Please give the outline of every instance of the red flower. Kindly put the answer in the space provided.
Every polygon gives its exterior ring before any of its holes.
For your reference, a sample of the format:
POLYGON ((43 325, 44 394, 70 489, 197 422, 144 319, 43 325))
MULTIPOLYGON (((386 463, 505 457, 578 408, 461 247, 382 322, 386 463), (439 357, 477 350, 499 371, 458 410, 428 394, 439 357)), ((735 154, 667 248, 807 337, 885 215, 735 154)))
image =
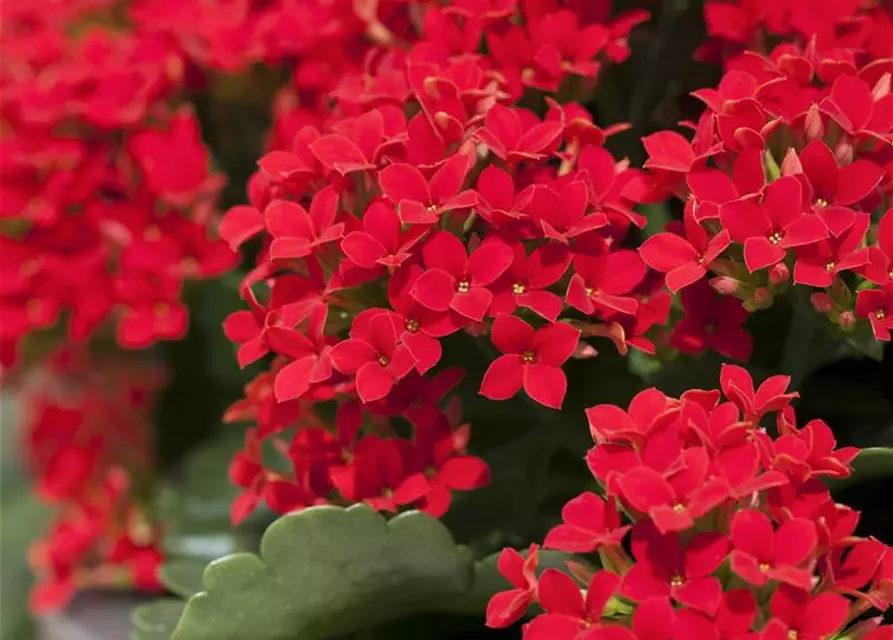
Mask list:
POLYGON ((502 628, 507 627, 519 620, 536 596, 537 580, 535 572, 538 562, 538 553, 539 549, 537 545, 531 545, 526 557, 521 556, 518 552, 510 548, 503 549, 499 556, 497 566, 500 574, 510 582, 515 588, 511 590, 499 592, 492 596, 488 604, 486 612, 486 626, 493 628, 502 628))
POLYGON ((392 269, 397 268, 411 256, 411 250, 421 237, 424 229, 417 227, 404 234, 401 229, 401 221, 395 209, 385 202, 377 201, 368 207, 362 217, 363 231, 352 231, 345 236, 341 243, 341 249, 350 261, 362 268, 371 269, 379 265, 392 269))
POLYGON ((666 279, 667 287, 674 293, 698 281, 706 275, 708 266, 730 245, 729 233, 724 230, 710 238, 706 231, 695 220, 691 211, 687 209, 684 218, 685 237, 667 232, 657 234, 647 239, 639 248, 639 253, 646 264, 657 271, 667 274, 666 279))
POLYGON ((414 482, 406 482, 408 474, 409 443, 405 440, 395 438, 381 439, 376 436, 366 436, 360 440, 355 449, 353 459, 346 465, 331 469, 331 482, 345 499, 351 502, 364 502, 376 510, 396 512, 400 506, 410 504, 418 499, 424 489, 414 482))
POLYGON ((609 219, 602 213, 593 213, 586 215, 589 197, 585 182, 578 180, 561 186, 560 193, 544 185, 534 185, 533 194, 528 208, 532 222, 541 229, 546 238, 566 244, 573 238, 607 225, 609 219))
POLYGON ((566 272, 571 259, 571 252, 562 245, 549 243, 536 248, 528 257, 523 243, 518 243, 514 249, 514 258, 510 267, 492 286, 494 295, 490 310, 490 315, 512 314, 518 306, 530 309, 546 319, 554 322, 562 310, 563 302, 559 296, 545 289, 561 279, 566 272))
POLYGON ((838 594, 826 592, 813 597, 805 590, 781 584, 770 601, 771 618, 759 636, 760 640, 786 640, 793 638, 800 640, 820 640, 831 637, 843 627, 848 617, 850 601, 838 594))
POLYGON ((382 154, 390 147, 394 146, 396 137, 406 125, 402 112, 391 106, 380 109, 372 109, 355 118, 345 119, 332 126, 336 133, 319 136, 308 145, 309 149, 322 165, 343 175, 358 171, 374 170, 381 159, 382 154))
POLYGON ((208 154, 202 140, 198 121, 192 112, 184 109, 170 120, 168 132, 145 128, 130 139, 130 150, 144 174, 149 188, 173 204, 180 206, 188 206, 205 190, 209 189, 209 165, 208 154))
POLYGON ((866 289, 859 292, 856 302, 855 311, 858 316, 869 320, 875 338, 884 341, 890 341, 893 328, 893 284, 889 284, 882 289, 866 289))
POLYGON ((628 443, 637 450, 641 449, 651 433, 667 425, 669 420, 674 420, 678 413, 678 406, 671 405, 667 396, 655 388, 650 388, 638 393, 631 401, 627 412, 614 405, 602 404, 586 409, 586 415, 593 440, 597 442, 628 443))
POLYGON ((432 368, 441 359, 442 349, 439 339, 455 332, 468 323, 466 318, 450 310, 443 312, 430 310, 418 302, 410 293, 423 270, 415 264, 399 271, 388 281, 388 299, 397 316, 396 321, 398 326, 402 324, 403 330, 399 338, 412 354, 416 361, 416 368, 422 375, 432 368))
POLYGON ((476 456, 464 455, 463 437, 454 431, 447 417, 441 411, 433 422, 416 431, 413 453, 413 463, 420 471, 408 476, 404 482, 406 486, 418 486, 420 509, 433 516, 439 518, 447 512, 451 503, 453 491, 470 491, 487 485, 490 480, 490 471, 486 462, 476 456))
POLYGON ((762 586, 771 579, 807 590, 811 585, 811 572, 803 566, 813 554, 817 544, 816 528, 813 522, 799 518, 784 521, 776 531, 767 516, 754 509, 745 509, 735 514, 731 526, 731 539, 734 548, 731 553, 731 568, 737 575, 750 584, 762 586))
POLYGON ((484 122, 484 126, 475 133, 478 139, 490 149, 496 156, 510 164, 514 164, 527 160, 539 160, 549 153, 552 149, 557 147, 563 128, 560 122, 548 121, 540 122, 534 114, 523 109, 507 107, 497 103, 488 110, 484 122))
POLYGON ((777 263, 784 259, 787 248, 800 247, 814 244, 828 237, 828 231, 822 219, 814 215, 804 215, 801 210, 801 185, 795 177, 787 176, 774 181, 766 188, 762 203, 758 205, 752 201, 738 201, 722 206, 719 218, 732 240, 744 245, 744 257, 748 270, 753 272, 777 263))
POLYGON ((635 251, 625 250, 611 251, 606 241, 600 238, 593 240, 591 250, 576 254, 573 263, 575 273, 570 279, 565 299, 569 305, 588 315, 595 315, 599 312, 607 313, 614 312, 635 316, 638 306, 637 299, 624 295, 633 291, 642 281, 645 276, 646 267, 635 251))
POLYGON ((722 640, 740 640, 753 637, 748 634, 752 627, 757 613, 757 603, 752 590, 741 588, 734 588, 723 592, 718 609, 712 618, 693 609, 678 609, 673 626, 677 638, 690 638, 722 640))
POLYGON ((544 541, 544 547, 575 553, 589 553, 603 546, 611 546, 620 545, 630 527, 621 525, 622 521, 614 499, 608 499, 607 503, 602 497, 590 492, 585 492, 566 503, 562 510, 563 523, 550 530, 544 541))
POLYGON ((533 194, 532 188, 528 187, 516 193, 514 182, 510 174, 491 164, 486 167, 479 175, 476 186, 478 198, 477 209, 485 220, 497 227, 504 225, 512 221, 528 217, 526 211, 533 194))
POLYGON ((293 326, 306 320, 306 329, 302 331, 280 326, 269 327, 265 333, 267 343, 275 352, 293 359, 276 373, 274 384, 274 393, 277 401, 282 402, 302 397, 310 389, 311 385, 324 382, 331 377, 331 363, 326 355, 327 345, 324 332, 328 309, 325 304, 312 305, 300 304, 300 316, 288 319, 285 313, 284 323, 293 326))
POLYGON ((641 140, 649 157, 644 164, 645 168, 655 169, 686 174, 691 170, 696 160, 696 156, 689 141, 680 134, 673 131, 661 131, 645 137, 641 140))
POLYGON ((251 205, 236 205, 227 210, 219 224, 218 229, 221 237, 228 242, 232 250, 236 251, 244 243, 265 229, 264 215, 251 205))
POLYGON ((722 593, 722 586, 719 580, 712 575, 726 559, 729 547, 729 539, 718 533, 698 533, 684 544, 677 533, 661 535, 648 520, 639 523, 632 532, 632 551, 637 563, 624 575, 621 591, 622 595, 636 602, 641 602, 656 596, 668 596, 679 603, 710 615, 716 612, 722 593))
POLYGON ((696 520, 724 502, 730 496, 730 490, 726 482, 718 478, 708 478, 710 459, 705 448, 691 448, 683 451, 680 458, 670 469, 663 473, 644 465, 636 467, 620 475, 616 481, 625 503, 638 511, 650 516, 658 530, 662 532, 680 531, 690 528, 696 520))
POLYGON ((482 381, 480 393, 490 399, 505 400, 516 394, 522 387, 531 398, 545 406, 556 409, 560 408, 566 392, 567 380, 561 366, 573 353, 579 341, 580 331, 564 323, 554 323, 537 330, 515 316, 499 315, 493 324, 491 338, 495 346, 504 354, 491 363, 482 381))
POLYGON ((768 377, 755 392, 753 380, 747 370, 735 365, 723 364, 720 375, 720 383, 724 395, 742 411, 747 419, 757 423, 765 414, 779 411, 788 406, 793 399, 799 398, 799 392, 785 393, 790 383, 790 376, 779 375, 768 377))
POLYGON ((468 256, 462 241, 452 234, 443 231, 435 234, 422 248, 423 259, 426 269, 412 287, 411 294, 421 304, 430 310, 444 312, 451 309, 473 321, 480 322, 488 311, 494 295, 486 288, 509 268, 513 258, 512 248, 496 238, 483 243, 468 256))
POLYGON ((867 249, 860 248, 870 224, 870 214, 858 213, 853 223, 838 237, 833 236, 814 244, 797 248, 797 260, 794 267, 793 277, 796 283, 820 287, 830 287, 836 275, 843 272, 856 269, 867 264, 869 255, 867 249))
POLYGON ((870 85, 857 76, 842 73, 835 79, 828 96, 821 101, 820 109, 838 124, 849 135, 864 139, 874 139, 882 143, 893 144, 893 98, 889 91, 876 99, 872 93, 870 85))
POLYGON ((546 613, 537 616, 524 630, 524 640, 576 640, 580 631, 602 628, 601 621, 604 610, 620 583, 620 576, 605 570, 595 573, 587 586, 585 598, 571 577, 554 569, 546 569, 540 577, 537 592, 539 602, 546 613))
POLYGON ((309 255, 325 244, 339 239, 343 236, 344 224, 334 222, 338 209, 339 194, 331 187, 327 187, 316 193, 312 200, 309 213, 299 204, 284 200, 275 200, 268 205, 264 213, 267 229, 274 238, 270 246, 270 256, 274 259, 284 259, 301 258, 309 255))
POLYGON ((408 349, 403 345, 398 343, 398 334, 392 315, 383 311, 370 310, 368 314, 356 318, 351 329, 351 337, 335 345, 328 354, 335 368, 342 373, 356 376, 356 390, 363 402, 371 402, 385 397, 391 390, 396 382, 409 373, 414 364, 414 360, 408 349))
POLYGON ((384 168, 379 174, 379 184, 384 195, 397 206, 400 219, 404 224, 435 224, 444 212, 456 209, 466 209, 475 205, 479 199, 473 190, 460 191, 472 163, 470 156, 459 153, 449 158, 428 181, 419 169, 409 164, 397 163, 384 168))
POLYGON ((812 477, 823 476, 840 479, 848 477, 851 472, 850 464, 859 452, 859 447, 846 447, 835 450, 836 440, 829 426, 821 420, 812 420, 797 432, 784 434, 766 446, 771 466, 787 474, 799 483, 803 483, 812 477))
POLYGON ((686 316, 678 322, 670 338, 670 345, 684 353, 697 354, 709 348, 722 355, 739 360, 748 360, 752 347, 752 338, 742 326, 749 314, 742 305, 741 301, 735 298, 717 295, 705 281, 684 290, 681 297, 686 316))
POLYGON ((803 173, 808 180, 807 186, 812 188, 806 200, 820 208, 827 207, 844 207, 858 203, 863 200, 878 186, 884 175, 883 169, 874 163, 867 160, 858 160, 844 167, 839 167, 838 162, 833 153, 821 140, 814 140, 804 148, 799 157, 803 173))
POLYGON ((893 280, 893 208, 890 208, 882 215, 877 228, 876 246, 868 246, 869 262, 860 272, 865 278, 878 285, 883 286, 893 280))

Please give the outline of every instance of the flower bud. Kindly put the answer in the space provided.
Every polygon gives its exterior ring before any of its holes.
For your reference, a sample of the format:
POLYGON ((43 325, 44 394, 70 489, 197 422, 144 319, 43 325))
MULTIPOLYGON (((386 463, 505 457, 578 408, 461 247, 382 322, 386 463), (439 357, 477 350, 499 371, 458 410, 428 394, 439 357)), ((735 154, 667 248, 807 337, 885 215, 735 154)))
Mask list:
POLYGON ((750 302, 754 309, 765 309, 772 305, 774 301, 774 296, 768 288, 764 287, 757 287, 754 291, 752 299, 750 302))
POLYGON ((854 146, 852 140, 849 136, 843 135, 834 149, 835 156, 840 164, 843 166, 851 164, 854 158, 854 146))
POLYGON ((803 168, 799 158, 794 148, 789 148, 784 157, 781 166, 781 175, 786 176, 796 174, 803 173, 803 168))
POLYGON ((790 277, 790 271, 786 264, 781 262, 771 265, 768 269, 769 281, 774 285, 781 285, 787 283, 790 277))
POLYGON ((845 311, 839 315, 838 323, 842 330, 847 331, 852 331, 855 327, 857 323, 857 320, 854 314, 850 311, 845 311))
POLYGON ((833 303, 830 297, 826 293, 820 292, 819 293, 815 293, 810 296, 810 301, 814 309, 819 313, 826 314, 833 309, 833 303))
POLYGON ((739 289, 740 281, 727 276, 720 276, 709 279, 710 286, 718 293, 724 295, 735 295, 739 289))
POLYGON ((804 132, 807 140, 810 141, 823 138, 825 133, 825 129, 822 120, 817 104, 813 103, 807 111, 804 122, 804 132))

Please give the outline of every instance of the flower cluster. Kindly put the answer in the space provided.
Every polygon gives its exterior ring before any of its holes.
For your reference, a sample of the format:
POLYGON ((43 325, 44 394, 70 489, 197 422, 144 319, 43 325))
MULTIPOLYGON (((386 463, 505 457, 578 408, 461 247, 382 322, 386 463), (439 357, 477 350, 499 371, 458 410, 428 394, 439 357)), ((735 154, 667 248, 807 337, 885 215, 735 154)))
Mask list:
MULTIPOLYGON (((785 43, 764 56, 749 51, 731 64, 718 87, 694 92, 706 107, 690 141, 677 132, 663 131, 644 138, 649 175, 630 188, 644 199, 661 200, 672 194, 685 201, 683 223, 649 238, 640 248, 641 258, 652 268, 665 274, 666 286, 673 292, 681 291, 688 321, 701 326, 704 306, 695 300, 707 295, 700 281, 712 272, 710 283, 721 294, 736 296, 749 311, 767 307, 793 283, 812 288, 812 305, 847 333, 865 332, 876 340, 889 341, 893 303, 893 216, 889 210, 893 164, 893 95, 891 91, 891 57, 857 65, 851 51, 821 50, 785 43)), ((747 359, 750 349, 749 341, 720 338, 720 344, 707 344, 728 357, 747 359)), ((715 327, 740 325, 740 310, 731 306, 713 313, 715 327)), ((680 336, 677 326, 679 348, 705 346, 702 337, 680 336)))
POLYGON ((865 617, 872 610, 886 611, 893 597, 893 549, 876 540, 855 535, 860 514, 833 500, 823 479, 848 477, 857 448, 838 448, 829 426, 817 419, 798 428, 787 376, 772 376, 757 387, 744 369, 727 364, 721 372, 721 390, 689 390, 677 400, 651 388, 638 394, 625 411, 613 405, 599 405, 586 410, 594 445, 586 456, 587 464, 603 493, 585 492, 564 505, 561 523, 547 534, 543 547, 578 554, 598 553, 602 569, 594 570, 584 562, 570 563, 571 575, 550 568, 537 575, 539 547, 534 545, 525 558, 510 548, 502 551, 498 569, 514 587, 491 598, 486 618, 490 627, 504 627, 520 619, 530 604, 537 602, 543 611, 523 627, 525 640, 679 640, 702 639, 733 640, 818 639, 834 637, 887 639, 893 629, 880 626, 880 617, 865 617))
POLYGON ((39 580, 31 596, 31 609, 39 613, 63 607, 77 590, 121 586, 150 590, 160 589, 156 572, 163 559, 159 548, 160 530, 149 519, 146 481, 153 468, 150 414, 164 377, 155 367, 134 364, 123 359, 91 356, 85 349, 67 348, 56 353, 24 381, 21 398, 25 413, 22 438, 26 464, 35 479, 37 498, 51 509, 52 522, 44 538, 34 543, 30 551, 30 562, 39 580))
POLYGON ((890 57, 893 32, 893 18, 884 3, 846 0, 710 0, 703 6, 708 38, 698 52, 705 59, 727 58, 732 59, 749 51, 767 50, 769 43, 780 40, 802 44, 809 43, 823 52, 835 51, 848 57, 859 53, 875 58, 890 57))
POLYGON ((2 98, 0 113, 3 129, 0 175, 0 268, 3 274, 0 298, 0 349, 4 366, 14 365, 20 341, 37 330, 49 329, 65 318, 67 338, 79 342, 94 334, 108 317, 114 319, 117 343, 126 348, 144 348, 157 340, 181 338, 186 332, 187 312, 180 298, 184 281, 220 275, 235 265, 236 255, 220 240, 211 236, 216 196, 225 179, 213 172, 195 115, 177 96, 185 86, 184 60, 162 36, 130 30, 122 20, 116 20, 117 2, 80 0, 61 9, 51 2, 14 2, 4 4, 2 98))
POLYGON ((498 350, 479 392, 497 401, 522 393, 548 408, 560 408, 567 384, 561 365, 571 357, 591 352, 580 335, 611 335, 625 351, 628 345, 654 352, 646 331, 666 318, 670 301, 634 250, 623 247, 630 230, 645 223, 623 190, 640 172, 615 159, 601 144, 612 131, 599 129, 579 103, 549 101, 544 117, 517 105, 522 96, 544 95, 571 86, 583 98, 593 86, 601 64, 626 58, 626 34, 648 14, 636 12, 608 20, 606 2, 457 2, 445 7, 411 5, 367 22, 374 45, 359 66, 347 64, 317 111, 278 102, 273 137, 248 188, 250 203, 227 211, 220 233, 236 248, 259 234, 264 238, 258 265, 245 278, 241 291, 250 308, 231 315, 224 326, 243 366, 272 353, 272 366, 252 383, 229 417, 257 422, 231 467, 231 478, 247 490, 234 506, 233 519, 240 519, 263 498, 277 512, 320 502, 364 502, 388 511, 409 503, 440 516, 449 504, 449 489, 472 489, 487 481, 485 463, 463 453, 468 434, 447 395, 461 376, 448 369, 433 374, 443 354, 443 340, 462 331, 487 340, 498 350), (263 441, 297 425, 291 440, 273 439, 295 468, 287 477, 263 465, 263 441), (338 406, 334 422, 320 407, 331 400, 338 406), (402 431, 393 419, 400 415, 411 427, 402 431), (417 29, 422 38, 407 41, 417 29))

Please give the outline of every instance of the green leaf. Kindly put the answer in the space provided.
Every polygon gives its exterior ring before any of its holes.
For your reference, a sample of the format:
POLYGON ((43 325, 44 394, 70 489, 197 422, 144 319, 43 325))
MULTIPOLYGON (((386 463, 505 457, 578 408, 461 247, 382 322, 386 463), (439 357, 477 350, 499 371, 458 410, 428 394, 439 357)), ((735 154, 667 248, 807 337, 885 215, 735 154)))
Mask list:
POLYGON ((171 592, 180 597, 187 599, 194 595, 202 590, 202 576, 206 563, 200 559, 194 558, 180 558, 168 561, 163 564, 159 572, 159 577, 164 586, 171 592))
MULTIPOLYGON (((355 632, 419 613, 468 613, 480 615, 493 592, 510 587, 495 571, 495 557, 475 563, 468 548, 457 546, 445 525, 424 513, 408 512, 388 520, 362 504, 345 509, 329 506, 314 507, 281 517, 268 528, 261 542, 260 555, 239 553, 211 562, 202 576, 205 591, 191 597, 173 635, 173 640, 317 640, 355 632)), ((555 566, 568 556, 544 553, 544 564, 555 566)))
POLYGON ((27 605, 32 578, 27 559, 27 549, 43 529, 47 511, 35 499, 21 464, 18 412, 18 403, 7 393, 0 395, 0 568, 0 640, 24 640, 34 637, 35 631, 33 621, 28 612, 27 605))
POLYGON ((853 474, 845 479, 828 481, 832 491, 838 491, 867 481, 885 478, 893 476, 893 447, 873 447, 862 449, 852 464, 853 474))
POLYGON ((133 628, 131 635, 131 640, 169 640, 185 607, 185 601, 174 598, 164 598, 135 607, 131 613, 133 628))

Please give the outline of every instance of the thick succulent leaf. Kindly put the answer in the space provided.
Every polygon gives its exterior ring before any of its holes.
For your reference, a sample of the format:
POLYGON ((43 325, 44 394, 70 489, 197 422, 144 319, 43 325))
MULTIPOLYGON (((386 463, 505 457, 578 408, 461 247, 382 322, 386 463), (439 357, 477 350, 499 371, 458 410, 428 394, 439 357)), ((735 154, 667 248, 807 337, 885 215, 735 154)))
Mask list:
MULTIPOLYGON (((495 571, 495 556, 475 564, 468 549, 455 543, 445 525, 421 512, 407 512, 388 521, 363 504, 345 509, 322 505, 284 516, 270 526, 261 541, 260 555, 241 552, 212 562, 203 573, 204 591, 191 598, 173 634, 173 640, 311 640, 335 637, 421 613, 455 613, 481 616, 491 593, 510 587, 495 571)), ((548 565, 559 566, 564 554, 546 554, 548 565)))
POLYGON ((185 601, 174 598, 164 598, 135 607, 131 614, 133 629, 131 633, 131 640, 169 640, 185 607, 185 601))
POLYGON ((202 577, 206 562, 196 558, 179 558, 165 562, 159 572, 159 577, 162 583, 168 591, 186 600, 202 590, 202 577))

